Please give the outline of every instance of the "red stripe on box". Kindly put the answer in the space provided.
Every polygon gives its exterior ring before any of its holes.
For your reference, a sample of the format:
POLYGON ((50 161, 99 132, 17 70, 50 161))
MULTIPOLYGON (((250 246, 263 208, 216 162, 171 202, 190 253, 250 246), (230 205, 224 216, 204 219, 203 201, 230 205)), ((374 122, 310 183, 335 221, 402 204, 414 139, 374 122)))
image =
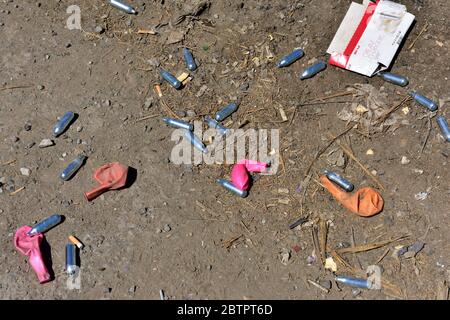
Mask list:
POLYGON ((369 4, 361 21, 343 53, 335 53, 331 55, 329 62, 330 64, 346 69, 348 65, 351 55, 356 47, 362 36, 367 26, 370 21, 380 0, 375 3, 371 3, 369 4))

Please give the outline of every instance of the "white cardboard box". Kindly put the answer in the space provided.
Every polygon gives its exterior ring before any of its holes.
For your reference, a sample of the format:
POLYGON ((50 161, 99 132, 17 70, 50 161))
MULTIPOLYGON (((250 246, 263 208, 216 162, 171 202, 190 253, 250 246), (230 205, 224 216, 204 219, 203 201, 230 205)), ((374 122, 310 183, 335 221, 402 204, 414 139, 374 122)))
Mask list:
POLYGON ((363 0, 363 4, 352 3, 337 32, 327 51, 331 55, 329 63, 367 76, 371 76, 388 68, 396 54, 405 35, 411 26, 415 19, 414 15, 408 13, 405 6, 388 0, 378 0, 376 4, 367 0, 363 0))

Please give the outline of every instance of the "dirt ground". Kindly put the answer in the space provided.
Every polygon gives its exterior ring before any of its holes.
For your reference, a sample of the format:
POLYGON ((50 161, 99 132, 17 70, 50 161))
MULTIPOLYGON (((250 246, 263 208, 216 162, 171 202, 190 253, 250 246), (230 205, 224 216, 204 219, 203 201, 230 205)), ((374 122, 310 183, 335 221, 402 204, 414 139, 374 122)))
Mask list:
MULTIPOLYGON (((384 184, 385 211, 373 218, 361 218, 346 211, 316 182, 322 169, 330 168, 344 175, 359 188, 365 185, 380 189, 356 162, 346 157, 342 167, 331 166, 330 159, 341 152, 336 142, 313 164, 308 189, 300 187, 309 165, 330 137, 343 131, 347 125, 336 114, 351 103, 352 96, 337 97, 320 104, 301 105, 310 100, 343 91, 356 84, 369 84, 387 96, 386 109, 396 104, 411 90, 418 90, 441 104, 438 113, 449 119, 449 2, 445 0, 401 0, 417 20, 391 70, 410 78, 406 89, 385 82, 378 77, 369 78, 331 66, 312 79, 300 81, 297 76, 315 59, 327 59, 326 51, 351 1, 301 0, 211 1, 209 8, 192 17, 195 1, 131 1, 140 13, 131 17, 98 0, 25 1, 5 0, 0 2, 0 136, 0 174, 2 186, 0 197, 0 298, 5 299, 158 299, 161 288, 170 299, 437 299, 450 281, 449 219, 450 207, 449 144, 444 141, 434 118, 422 107, 408 100, 409 113, 396 110, 397 124, 381 132, 353 129, 340 142, 350 144, 356 158, 384 184), (280 129, 281 165, 277 175, 258 177, 246 199, 237 198, 214 182, 229 175, 231 165, 175 165, 168 160, 173 147, 172 130, 160 121, 169 112, 152 88, 159 83, 158 64, 177 75, 186 70, 180 49, 184 46, 191 48, 200 66, 184 89, 176 91, 165 83, 161 86, 165 103, 180 116, 192 121, 215 112, 229 101, 239 99, 242 105, 233 117, 234 125, 249 120, 245 128, 280 129), (319 259, 310 262, 314 249, 312 231, 319 218, 328 221, 328 250, 351 246, 353 232, 356 246, 405 235, 409 237, 374 250, 341 256, 351 267, 364 270, 371 265, 381 266, 384 290, 355 290, 332 282, 329 294, 313 285, 308 280, 327 286, 335 275, 322 267, 319 259), (44 235, 50 247, 54 281, 40 286, 26 259, 13 246, 13 235, 20 226, 33 224, 56 212, 65 216, 64 222, 44 235), (127 189, 109 192, 89 204, 82 194, 94 187, 93 171, 102 165, 115 160, 137 169, 136 181, 127 189), (68 290, 64 271, 65 247, 69 234, 74 234, 87 245, 81 254, 81 290, 68 290), (87 163, 70 182, 62 182, 58 174, 81 151, 88 155, 87 163), (53 124, 68 110, 80 116, 62 137, 52 138, 53 124), (297 46, 307 55, 287 69, 276 69, 274 62, 297 46), (80 6, 82 31, 66 29, 69 5, 80 6), (417 255, 394 257, 395 247, 424 241, 425 245, 417 255), (292 231, 287 226, 304 215, 309 221, 292 231), (38 144, 45 138, 53 139, 56 145, 39 149, 38 144), (408 48, 427 22, 429 27, 420 35, 412 48, 408 48), (137 34, 138 29, 153 29, 157 34, 137 34), (284 109, 289 121, 283 122, 278 108, 284 109), (20 168, 30 168, 30 176, 21 175, 20 168), (143 121, 135 121, 150 114, 156 116, 143 121)), ((337 261, 337 274, 351 275, 352 271, 337 261)))

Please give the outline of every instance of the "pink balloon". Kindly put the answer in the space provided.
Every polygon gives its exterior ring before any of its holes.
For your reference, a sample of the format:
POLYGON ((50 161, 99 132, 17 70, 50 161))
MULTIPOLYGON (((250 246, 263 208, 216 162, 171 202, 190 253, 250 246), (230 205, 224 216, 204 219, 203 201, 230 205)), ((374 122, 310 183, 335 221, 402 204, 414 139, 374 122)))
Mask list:
POLYGON ((23 226, 17 230, 14 239, 14 244, 17 250, 21 253, 29 258, 29 262, 32 267, 37 275, 38 279, 41 284, 47 282, 51 280, 51 276, 48 271, 45 265, 40 248, 40 244, 41 244, 44 237, 43 234, 37 234, 31 237, 26 234, 33 228, 27 226, 23 226))

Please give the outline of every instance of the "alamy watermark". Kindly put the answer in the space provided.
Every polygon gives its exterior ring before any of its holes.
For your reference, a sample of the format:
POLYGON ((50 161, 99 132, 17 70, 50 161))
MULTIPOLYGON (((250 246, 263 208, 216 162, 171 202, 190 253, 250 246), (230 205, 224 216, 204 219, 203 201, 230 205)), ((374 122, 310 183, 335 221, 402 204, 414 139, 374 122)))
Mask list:
POLYGON ((193 146, 187 138, 185 129, 177 129, 172 132, 171 140, 177 143, 171 151, 170 160, 173 163, 179 165, 183 164, 194 165, 207 164, 205 165, 220 164, 234 164, 241 160, 246 159, 270 163, 270 167, 262 174, 269 175, 273 175, 277 173, 279 164, 279 158, 280 138, 278 129, 249 129, 245 130, 241 129, 229 129, 226 135, 222 135, 217 129, 209 129, 203 132, 202 127, 202 122, 196 121, 194 124, 194 134, 200 141, 210 142, 206 147, 207 152, 203 152, 193 146))
POLYGON ((66 9, 67 14, 70 14, 66 22, 66 27, 70 30, 82 30, 81 23, 81 10, 79 6, 75 5, 71 5, 66 9))

